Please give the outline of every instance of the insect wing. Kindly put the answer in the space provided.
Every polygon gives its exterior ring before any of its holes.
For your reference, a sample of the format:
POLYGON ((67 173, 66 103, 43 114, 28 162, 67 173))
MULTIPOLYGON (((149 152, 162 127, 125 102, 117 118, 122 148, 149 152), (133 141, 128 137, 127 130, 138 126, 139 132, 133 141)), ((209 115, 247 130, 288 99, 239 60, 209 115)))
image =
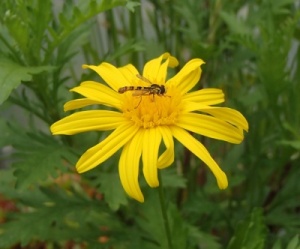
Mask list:
POLYGON ((151 85, 153 84, 150 80, 139 74, 135 75, 141 80, 144 82, 145 82, 151 85))
POLYGON ((150 89, 148 89, 144 88, 146 89, 135 90, 133 91, 132 96, 138 96, 149 95, 151 93, 150 89))

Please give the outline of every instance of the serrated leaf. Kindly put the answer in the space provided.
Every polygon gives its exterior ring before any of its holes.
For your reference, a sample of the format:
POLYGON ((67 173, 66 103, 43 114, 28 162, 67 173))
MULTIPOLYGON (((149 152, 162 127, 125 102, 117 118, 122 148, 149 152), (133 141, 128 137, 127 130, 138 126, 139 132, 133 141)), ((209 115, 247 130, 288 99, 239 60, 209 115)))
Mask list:
POLYGON ((139 41, 134 39, 135 40, 129 40, 125 43, 123 44, 119 44, 115 50, 113 54, 108 54, 106 58, 107 61, 114 61, 115 59, 120 57, 126 54, 128 54, 145 50, 144 43, 143 41, 139 41))
POLYGON ((168 244, 165 230, 164 225, 161 209, 158 198, 158 196, 155 192, 154 194, 147 195, 147 197, 141 208, 141 212, 142 216, 137 218, 136 220, 139 225, 141 229, 141 230, 145 232, 145 237, 147 238, 148 237, 150 241, 154 241, 160 245, 161 246, 157 248, 168 248, 168 244))
POLYGON ((58 33, 50 29, 50 33, 56 40, 51 44, 53 49, 49 49, 48 54, 46 52, 46 57, 51 57, 52 54, 55 48, 62 45, 65 42, 68 46, 73 39, 71 36, 77 31, 80 26, 85 25, 79 33, 82 33, 83 31, 88 32, 90 29, 90 25, 88 21, 92 18, 98 14, 118 6, 126 5, 127 0, 107 0, 95 1, 97 0, 89 1, 81 0, 74 6, 70 5, 66 2, 64 6, 65 9, 63 10, 64 14, 59 16, 60 22, 60 30, 58 33))
POLYGON ((287 212, 287 210, 293 210, 299 206, 300 187, 299 183, 300 169, 295 162, 294 167, 290 170, 289 175, 285 176, 285 182, 275 196, 269 206, 270 211, 266 215, 266 217, 268 224, 274 224, 286 227, 286 228, 291 229, 294 227, 297 228, 300 226, 300 219, 297 218, 299 214, 292 212, 287 212))
POLYGON ((11 187, 13 184, 15 180, 15 178, 13 175, 13 170, 10 168, 6 168, 8 169, 1 169, 0 172, 0 183, 1 195, 3 195, 8 198, 13 198, 15 194, 15 189, 11 187))
POLYGON ((172 167, 165 170, 162 170, 161 173, 163 181, 163 186, 166 187, 181 188, 185 188, 186 186, 186 179, 185 179, 177 173, 174 167, 172 167))
POLYGON ((64 163, 63 158, 70 158, 74 157, 69 148, 60 144, 51 136, 36 131, 36 133, 28 133, 23 129, 19 129, 15 126, 10 127, 12 135, 11 140, 11 145, 14 147, 15 151, 13 155, 14 162, 12 166, 15 170, 14 174, 17 178, 16 187, 21 188, 40 183, 48 177, 51 176, 55 177, 59 173, 67 171, 66 163, 64 163))
POLYGON ((264 249, 265 238, 266 228, 265 224, 263 220, 262 210, 257 208, 258 209, 254 209, 249 218, 237 225, 235 231, 234 235, 230 241, 229 245, 228 245, 227 249, 264 249))
POLYGON ((66 28, 70 27, 71 24, 64 14, 65 13, 61 13, 59 16, 59 20, 61 24, 62 25, 66 28))
MULTIPOLYGON (((23 246, 25 246, 31 241, 38 238, 39 240, 46 241, 54 241, 56 242, 65 240, 84 241, 95 241, 101 233, 98 229, 99 225, 103 226, 114 225, 114 219, 99 205, 98 201, 90 200, 79 196, 69 191, 67 193, 63 190, 57 188, 50 190, 44 189, 41 191, 36 189, 40 194, 33 195, 34 201, 40 204, 29 212, 25 213, 16 213, 13 215, 13 219, 9 220, 4 224, 0 225, 1 232, 0 241, 0 247, 5 248, 10 247, 14 244, 19 243, 23 246), (45 198, 47 198, 48 202, 45 202, 45 198)), ((22 201, 22 195, 18 201, 22 201)))
POLYGON ((17 11, 15 12, 14 12, 10 10, 6 12, 5 25, 10 34, 10 35, 14 40, 18 47, 21 51, 27 48, 28 43, 29 39, 29 34, 28 29, 29 29, 28 25, 29 21, 17 7, 14 11, 17 11))
POLYGON ((101 1, 96 1, 98 6, 97 5, 98 12, 103 12, 113 8, 119 6, 125 5, 128 1, 129 0, 103 0, 101 1))
POLYGON ((270 2, 272 7, 273 12, 278 14, 285 13, 291 13, 288 11, 288 7, 286 5, 292 4, 296 1, 292 0, 278 0, 270 2), (287 8, 285 9, 284 7, 286 6, 287 8))
POLYGON ((0 129, 1 133, 0 144, 0 148, 5 147, 3 146, 9 145, 11 141, 10 138, 11 138, 13 134, 11 133, 11 129, 9 129, 9 128, 6 121, 4 119, 0 119, 0 129))
POLYGON ((231 31, 236 34, 245 35, 250 34, 250 32, 249 28, 246 24, 246 23, 239 19, 238 18, 235 14, 228 13, 224 11, 220 11, 220 16, 228 26, 231 31))
POLYGON ((122 187, 120 182, 119 175, 116 173, 112 173, 100 172, 102 173, 98 176, 101 187, 100 186, 101 191, 104 195, 107 202, 109 206, 112 210, 118 210, 121 205, 127 205, 128 200, 123 188, 122 187))
MULTIPOLYGON (((179 210, 171 203, 166 203, 167 211, 166 209, 171 235, 172 245, 174 249, 195 248, 199 248, 220 249, 221 245, 216 242, 217 238, 211 235, 198 230, 198 228, 187 223, 182 216, 179 210)), ((159 201, 157 197, 157 193, 147 196, 145 203, 141 206, 141 210, 139 211, 142 215, 136 219, 141 229, 145 234, 141 236, 148 238, 151 241, 155 241, 160 246, 157 248, 169 248, 166 235, 165 225, 161 211, 161 207, 159 201)))
POLYGON ((214 236, 208 233, 201 231, 196 227, 191 225, 187 225, 189 236, 191 238, 195 241, 195 245, 199 245, 197 246, 201 248, 214 249, 219 249, 223 247, 217 242, 217 237, 214 236))
POLYGON ((73 16, 76 16, 80 18, 83 18, 83 15, 79 8, 76 6, 74 6, 73 11, 73 16))
POLYGON ((36 74, 40 73, 44 71, 48 71, 53 69, 53 67, 49 66, 27 67, 17 64, 12 61, 5 59, 1 59, 0 62, 0 90, 1 88, 0 95, 0 104, 2 104, 8 97, 13 89, 17 88, 21 83, 21 81, 30 81, 32 77, 32 74, 36 74))
POLYGON ((50 176, 57 177, 58 172, 65 171, 63 164, 62 158, 69 152, 60 146, 47 144, 38 148, 34 148, 30 151, 23 151, 14 155, 19 158, 17 162, 13 164, 15 171, 14 175, 17 177, 16 187, 20 188, 29 186, 33 184, 37 184, 46 179, 50 176))
POLYGON ((136 7, 141 5, 141 3, 132 1, 128 1, 126 4, 126 7, 129 11, 134 12, 136 7))

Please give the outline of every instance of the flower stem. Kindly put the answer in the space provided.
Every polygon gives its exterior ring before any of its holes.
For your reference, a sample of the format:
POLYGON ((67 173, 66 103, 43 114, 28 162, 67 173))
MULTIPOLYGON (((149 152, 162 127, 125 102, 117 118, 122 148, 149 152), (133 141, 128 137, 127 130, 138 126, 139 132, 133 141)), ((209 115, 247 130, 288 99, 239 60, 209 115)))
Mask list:
POLYGON ((159 185, 158 190, 159 188, 159 197, 160 203, 163 219, 163 221, 167 238, 168 244, 168 249, 172 249, 173 248, 172 243, 170 227, 168 218, 166 208, 165 202, 165 198, 163 188, 163 184, 161 175, 159 171, 158 170, 159 185))

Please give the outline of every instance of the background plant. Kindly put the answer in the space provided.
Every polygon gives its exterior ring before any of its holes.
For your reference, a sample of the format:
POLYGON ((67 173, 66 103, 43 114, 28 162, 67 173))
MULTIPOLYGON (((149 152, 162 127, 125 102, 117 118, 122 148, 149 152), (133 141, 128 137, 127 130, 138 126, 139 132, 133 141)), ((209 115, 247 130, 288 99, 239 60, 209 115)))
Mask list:
POLYGON ((48 126, 64 116, 62 104, 73 96, 67 90, 86 79, 101 80, 95 75, 81 69, 81 64, 99 64, 104 60, 119 66, 131 63, 141 68, 145 61, 167 50, 178 58, 182 65, 191 58, 199 57, 205 60, 200 87, 218 87, 224 90, 228 105, 242 112, 249 121, 250 129, 243 144, 236 146, 201 138, 228 175, 230 184, 226 191, 219 191, 210 173, 186 150, 178 145, 176 149, 176 160, 171 168, 162 172, 167 199, 168 214, 171 224, 174 248, 257 248, 290 249, 299 248, 300 221, 299 217, 300 187, 298 180, 300 176, 299 159, 300 140, 299 57, 299 1, 281 0, 232 1, 226 0, 175 0, 147 1, 105 0, 99 1, 3 0, 0 9, 0 74, 1 130, 0 219, 0 248, 168 248, 158 203, 157 190, 144 187, 146 202, 141 204, 127 198, 119 182, 117 167, 118 154, 100 167, 82 175, 76 174, 74 165, 80 154, 107 134, 95 133, 55 138, 50 135, 48 126))

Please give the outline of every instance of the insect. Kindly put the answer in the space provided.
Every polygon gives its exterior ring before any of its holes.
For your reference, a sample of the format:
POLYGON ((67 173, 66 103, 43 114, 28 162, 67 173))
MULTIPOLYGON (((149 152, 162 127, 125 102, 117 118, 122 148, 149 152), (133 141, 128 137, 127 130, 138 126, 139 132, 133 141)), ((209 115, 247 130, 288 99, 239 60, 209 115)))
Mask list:
POLYGON ((154 97, 154 95, 158 95, 160 96, 165 94, 166 90, 164 86, 164 85, 153 84, 151 81, 144 77, 138 74, 136 76, 143 81, 151 85, 149 87, 135 86, 127 86, 119 88, 118 92, 122 94, 128 91, 133 91, 133 95, 136 96, 151 95, 151 93, 154 97))
POLYGON ((142 99, 142 96, 147 96, 152 95, 154 99, 154 95, 163 96, 166 92, 165 86, 152 83, 152 82, 143 76, 138 74, 136 76, 143 81, 151 85, 147 87, 139 86, 125 86, 118 89, 118 92, 122 94, 126 92, 131 91, 133 92, 132 96, 141 96, 140 102, 136 108, 138 107, 142 99))

